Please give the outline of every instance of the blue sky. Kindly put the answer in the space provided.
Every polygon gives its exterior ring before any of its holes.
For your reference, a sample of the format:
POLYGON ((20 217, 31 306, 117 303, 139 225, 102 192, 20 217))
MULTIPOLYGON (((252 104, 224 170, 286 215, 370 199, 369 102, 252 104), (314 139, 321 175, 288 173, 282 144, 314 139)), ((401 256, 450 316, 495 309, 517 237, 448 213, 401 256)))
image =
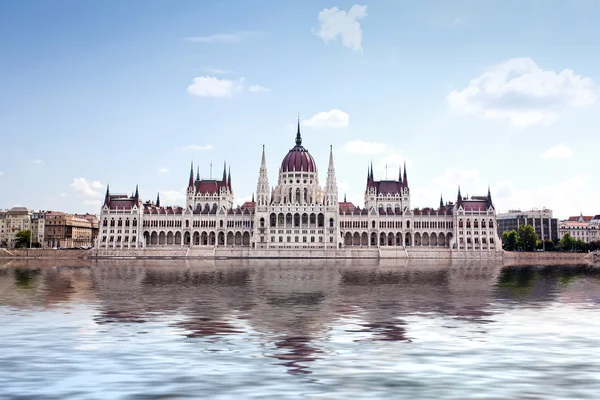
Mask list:
POLYGON ((598 164, 600 114, 598 106, 600 3, 592 0, 505 1, 334 2, 309 0, 300 2, 268 1, 103 1, 29 1, 0 3, 0 89, 0 149, 0 209, 21 205, 29 208, 98 213, 107 182, 114 192, 132 192, 138 183, 143 199, 154 199, 159 190, 163 203, 182 204, 191 159, 204 177, 220 175, 225 160, 230 166, 237 203, 249 199, 256 188, 262 145, 266 146, 270 183, 275 184, 280 162, 294 142, 296 115, 300 113, 304 143, 319 165, 322 184, 325 180, 329 145, 333 145, 340 195, 362 206, 367 166, 372 160, 377 178, 396 177, 399 164, 406 160, 414 207, 437 206, 440 194, 454 201, 459 184, 464 194, 483 194, 489 183, 497 209, 549 207, 559 216, 600 213, 598 164))

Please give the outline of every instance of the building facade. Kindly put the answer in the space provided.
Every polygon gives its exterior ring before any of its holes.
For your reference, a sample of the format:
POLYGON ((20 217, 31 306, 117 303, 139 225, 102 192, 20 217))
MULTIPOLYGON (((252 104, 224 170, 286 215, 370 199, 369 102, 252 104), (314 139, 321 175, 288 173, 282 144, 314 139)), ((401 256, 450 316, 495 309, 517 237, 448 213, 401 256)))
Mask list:
MULTIPOLYGON (((14 248, 16 240, 16 234, 22 230, 32 230, 32 211, 24 207, 14 207, 14 208, 0 212, 0 247, 10 248, 14 248)), ((35 239, 35 237, 32 237, 32 244, 35 239)))
POLYGON ((567 233, 575 239, 580 239, 586 243, 594 242, 600 240, 600 215, 590 216, 583 216, 582 214, 579 216, 570 216, 567 220, 561 221, 559 229, 561 238, 567 233))
POLYGON ((504 232, 509 232, 513 230, 517 231, 521 225, 529 224, 533 227, 540 240, 550 240, 555 241, 559 240, 562 235, 559 236, 559 226, 557 218, 553 218, 553 214, 552 210, 546 209, 535 209, 526 211, 516 210, 511 210, 507 213, 500 213, 497 215, 498 223, 498 235, 501 237, 504 232))
POLYGON ((230 170, 224 167, 221 179, 200 179, 199 171, 194 175, 193 164, 190 169, 185 206, 161 206, 159 195, 155 202, 141 202, 137 186, 133 195, 111 194, 108 186, 101 211, 98 242, 98 247, 108 249, 125 249, 155 247, 239 247, 286 250, 395 247, 400 248, 426 247, 468 252, 487 252, 502 249, 496 230, 496 214, 488 188, 488 195, 463 198, 459 188, 456 202, 440 202, 439 207, 411 208, 410 195, 406 165, 395 180, 374 180, 372 165, 368 170, 363 209, 347 201, 339 202, 333 152, 331 148, 325 184, 321 186, 316 162, 302 143, 299 123, 294 145, 281 161, 275 187, 270 187, 264 146, 259 170, 256 193, 252 200, 234 208, 234 194, 230 170))
POLYGON ((57 211, 50 211, 46 213, 46 221, 44 239, 45 247, 57 248, 90 247, 95 243, 92 240, 93 225, 91 221, 87 219, 57 211))

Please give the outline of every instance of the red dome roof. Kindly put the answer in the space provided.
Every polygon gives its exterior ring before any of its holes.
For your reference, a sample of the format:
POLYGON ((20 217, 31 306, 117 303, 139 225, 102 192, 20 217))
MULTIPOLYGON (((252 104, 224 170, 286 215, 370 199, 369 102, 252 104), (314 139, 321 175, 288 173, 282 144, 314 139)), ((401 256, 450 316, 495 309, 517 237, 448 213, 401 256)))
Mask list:
POLYGON ((292 172, 296 171, 303 172, 316 172, 316 163, 308 151, 302 145, 302 140, 300 132, 300 124, 298 120, 298 128, 295 141, 296 145, 288 153, 284 158, 281 166, 282 172, 292 172))
POLYGON ((283 172, 291 172, 295 171, 310 172, 316 172, 316 165, 314 160, 308 151, 304 147, 300 146, 296 146, 292 148, 284 158, 282 163, 281 168, 283 172))

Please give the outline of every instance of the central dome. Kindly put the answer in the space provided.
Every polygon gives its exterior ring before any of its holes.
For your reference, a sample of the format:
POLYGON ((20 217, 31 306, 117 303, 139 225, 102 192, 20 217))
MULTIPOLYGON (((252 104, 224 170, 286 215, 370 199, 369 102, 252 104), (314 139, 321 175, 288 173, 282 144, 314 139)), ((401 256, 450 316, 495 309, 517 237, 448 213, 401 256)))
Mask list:
POLYGON ((296 145, 287 153, 282 162, 281 168, 282 172, 316 172, 316 164, 313 158, 307 150, 302 145, 302 140, 300 132, 300 125, 298 120, 298 128, 296 138, 296 145))

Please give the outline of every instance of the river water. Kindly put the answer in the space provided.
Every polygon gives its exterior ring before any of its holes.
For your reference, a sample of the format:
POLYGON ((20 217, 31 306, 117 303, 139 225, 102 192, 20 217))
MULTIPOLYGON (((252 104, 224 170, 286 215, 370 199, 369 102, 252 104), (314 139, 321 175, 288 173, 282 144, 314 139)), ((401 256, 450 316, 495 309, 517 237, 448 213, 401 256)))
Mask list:
POLYGON ((0 398, 33 399, 288 398, 342 399, 352 398, 463 399, 598 399, 600 395, 600 271, 588 266, 511 266, 472 262, 394 262, 256 261, 121 261, 117 262, 55 261, 0 261, 0 398))

